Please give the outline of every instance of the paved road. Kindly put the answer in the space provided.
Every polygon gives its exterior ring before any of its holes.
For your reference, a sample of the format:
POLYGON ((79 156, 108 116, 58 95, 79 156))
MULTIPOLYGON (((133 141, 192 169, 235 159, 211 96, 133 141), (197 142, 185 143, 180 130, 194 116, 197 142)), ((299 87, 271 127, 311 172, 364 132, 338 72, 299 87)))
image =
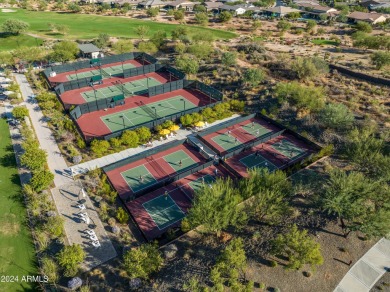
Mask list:
POLYGON ((54 174, 54 184, 58 187, 72 182, 72 178, 65 173, 64 174, 64 169, 67 169, 67 165, 63 157, 61 156, 60 151, 50 129, 47 124, 43 115, 43 114, 35 100, 31 98, 33 92, 24 74, 14 74, 16 80, 20 87, 22 94, 23 99, 27 108, 28 108, 33 127, 35 130, 38 139, 40 143, 41 148, 47 152, 48 157, 48 165, 50 169, 54 174))
POLYGON ((390 240, 382 238, 363 256, 356 262, 344 277, 334 291, 335 292, 368 292, 384 274, 387 270, 390 271, 390 240))

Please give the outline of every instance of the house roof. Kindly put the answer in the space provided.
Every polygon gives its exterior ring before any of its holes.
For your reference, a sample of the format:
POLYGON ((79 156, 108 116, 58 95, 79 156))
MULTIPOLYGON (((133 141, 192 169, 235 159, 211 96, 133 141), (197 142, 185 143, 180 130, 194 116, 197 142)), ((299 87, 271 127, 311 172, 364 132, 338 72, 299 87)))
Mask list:
POLYGON ((208 8, 218 8, 224 5, 222 2, 204 2, 204 5, 208 8))
POLYGON ((301 10, 285 6, 274 6, 276 7, 266 8, 265 7, 264 11, 275 13, 282 14, 286 14, 294 12, 301 12, 301 10))
POLYGON ((219 7, 223 10, 234 11, 235 11, 241 8, 244 9, 245 9, 247 8, 241 5, 226 5, 226 4, 219 7))
POLYGON ((200 4, 200 2, 193 2, 186 0, 175 0, 177 1, 167 2, 166 5, 168 6, 172 6, 176 7, 181 5, 188 6, 193 6, 197 4, 200 4))
POLYGON ((375 21, 379 18, 382 17, 386 18, 386 16, 382 14, 378 13, 368 13, 356 11, 349 14, 348 17, 349 18, 357 20, 370 21, 374 22, 375 21))
POLYGON ((84 53, 87 53, 100 52, 101 50, 93 44, 89 43, 85 43, 87 44, 78 44, 78 48, 84 53))
POLYGON ((167 4, 167 3, 160 0, 146 0, 148 1, 144 1, 138 4, 145 6, 155 6, 159 5, 163 6, 167 4))

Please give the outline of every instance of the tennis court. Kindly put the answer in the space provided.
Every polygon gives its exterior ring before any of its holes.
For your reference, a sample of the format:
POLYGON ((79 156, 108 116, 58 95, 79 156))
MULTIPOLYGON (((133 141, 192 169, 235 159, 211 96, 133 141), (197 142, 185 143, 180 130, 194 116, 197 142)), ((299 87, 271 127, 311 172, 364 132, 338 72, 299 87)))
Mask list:
POLYGON ((102 75, 104 76, 104 72, 107 75, 118 75, 123 73, 123 70, 130 69, 135 67, 133 64, 129 63, 124 63, 122 68, 122 64, 120 65, 106 67, 102 67, 100 68, 96 66, 91 70, 73 74, 67 75, 67 79, 71 81, 74 80, 85 78, 89 78, 93 76, 102 75))
POLYGON ((121 172, 121 175, 133 192, 137 192, 150 186, 156 183, 156 179, 155 178, 148 170, 144 165, 140 165, 140 166, 121 172))
POLYGON ((119 83, 113 86, 110 86, 94 90, 83 92, 81 95, 85 101, 89 102, 97 99, 101 99, 114 97, 122 94, 126 96, 139 95, 147 92, 148 88, 154 86, 162 84, 157 80, 153 78, 149 77, 129 82, 123 84, 119 83))
POLYGON ((266 134, 270 132, 272 132, 272 130, 266 128, 260 124, 256 122, 252 122, 245 125, 242 125, 241 128, 252 135, 256 137, 259 137, 266 134))
POLYGON ((175 152, 167 155, 162 158, 176 171, 176 172, 185 170, 192 167, 197 164, 187 153, 182 150, 179 150, 175 152))
POLYGON ((179 113, 185 110, 190 109, 198 107, 190 101, 184 97, 179 95, 171 98, 156 102, 143 105, 120 112, 114 114, 106 115, 100 118, 103 122, 110 130, 112 132, 118 131, 128 127, 140 125, 154 120, 160 118, 179 113))
POLYGON ((240 159, 240 162, 245 165, 247 169, 260 168, 268 168, 268 169, 271 173, 279 168, 276 166, 268 160, 261 155, 253 153, 249 155, 240 159))
POLYGON ((288 140, 287 139, 283 139, 271 145, 270 147, 279 152, 290 159, 293 159, 298 156, 306 152, 306 151, 302 149, 288 140))
POLYGON ((227 133, 223 134, 221 134, 214 137, 212 139, 215 143, 225 150, 229 150, 239 145, 243 144, 239 139, 232 136, 227 133))
POLYGON ((201 177, 196 180, 193 181, 187 184, 193 189, 194 193, 195 193, 205 185, 209 185, 215 182, 215 178, 212 175, 208 174, 206 175, 201 177))
POLYGON ((142 205, 157 226, 159 230, 161 230, 179 221, 185 217, 185 214, 175 202, 169 194, 163 194, 157 197, 142 204, 142 205))

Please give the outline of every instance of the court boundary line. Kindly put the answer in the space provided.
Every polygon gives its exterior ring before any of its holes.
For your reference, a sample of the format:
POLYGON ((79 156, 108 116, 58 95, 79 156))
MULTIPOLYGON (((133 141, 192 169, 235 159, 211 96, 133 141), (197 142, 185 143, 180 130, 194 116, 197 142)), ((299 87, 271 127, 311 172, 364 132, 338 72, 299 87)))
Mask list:
POLYGON ((240 163, 241 163, 246 166, 247 169, 252 169, 256 167, 264 162, 268 162, 269 163, 278 170, 279 168, 270 161, 260 154, 261 156, 265 161, 262 162, 255 165, 250 168, 247 164, 241 161, 243 159, 247 158, 247 157, 255 155, 255 153, 253 153, 248 155, 244 157, 243 156, 240 160, 239 158, 240 163))
POLYGON ((161 229, 157 223, 155 221, 151 215, 152 214, 157 214, 155 213, 149 212, 144 206, 145 203, 148 203, 154 200, 163 196, 166 196, 163 194, 158 196, 150 200, 143 203, 142 202, 142 206, 148 214, 155 224, 157 228, 161 231, 161 230, 166 228, 172 225, 186 217, 186 213, 183 212, 183 211, 173 198, 169 195, 170 192, 168 192, 168 197, 169 197, 174 204, 173 204, 166 208, 165 208, 157 213, 159 213, 166 210, 167 209, 171 208, 172 206, 176 206, 184 216, 184 217, 177 220, 172 223, 161 229))
MULTIPOLYGON (((119 117, 120 114, 124 115, 138 109, 143 109, 139 106, 135 106, 137 107, 130 108, 123 111, 118 112, 101 116, 99 117, 102 122, 110 131, 110 133, 112 133, 116 131, 118 131, 121 129, 113 130, 105 123, 104 118, 112 116, 119 117)), ((153 102, 155 103, 148 104, 144 104, 149 107, 154 105, 152 104, 160 102, 166 102, 169 100, 181 98, 185 98, 186 102, 190 102, 194 107, 193 108, 199 107, 193 103, 188 99, 186 97, 179 95, 181 96, 175 96, 164 100, 153 102)), ((157 120, 158 119, 153 119, 142 123, 141 124, 157 120)), ((173 114, 177 114, 179 113, 184 111, 182 110, 181 110, 173 114)), ((165 109, 156 112, 158 113, 169 109, 165 109)), ((163 118, 169 115, 165 115, 160 118, 163 118)), ((134 126, 141 125, 139 124, 134 124, 134 126)))
POLYGON ((218 135, 211 138, 212 141, 222 148, 223 148, 224 151, 228 151, 236 146, 246 144, 241 141, 240 141, 238 137, 234 137, 231 135, 230 135, 226 133, 228 132, 224 133, 218 135), (215 141, 214 138, 221 136, 223 135, 228 135, 226 136, 230 137, 234 139, 237 138, 237 141, 240 143, 234 143, 235 146, 231 147, 232 148, 225 149, 222 145, 230 143, 232 142, 225 142, 221 145, 222 144, 220 144, 215 141))
POLYGON ((153 178, 154 179, 154 183, 148 186, 144 187, 140 189, 136 192, 133 189, 128 183, 126 179, 123 177, 122 172, 120 173, 122 177, 128 185, 128 186, 131 190, 134 193, 132 194, 139 192, 140 191, 157 183, 159 181, 157 180, 156 180, 152 173, 146 168, 145 164, 142 164, 136 167, 134 167, 130 169, 128 169, 125 171, 124 172, 127 172, 128 171, 138 167, 143 166, 153 178))
POLYGON ((307 152, 307 150, 305 150, 298 146, 289 139, 284 137, 281 137, 283 138, 279 141, 275 143, 268 146, 270 148, 271 148, 282 155, 290 160, 294 160, 297 157, 307 152), (301 152, 297 155, 293 157, 287 156, 277 149, 272 146, 278 143, 283 140, 285 140, 287 141, 294 146, 296 146, 295 149, 301 150, 301 152))
MULTIPOLYGON (((177 173, 179 172, 175 170, 171 164, 164 158, 167 156, 174 154, 178 152, 182 152, 188 157, 186 157, 180 160, 182 160, 182 161, 189 158, 190 159, 195 163, 193 164, 197 164, 200 162, 197 162, 187 153, 182 149, 180 149, 176 151, 168 154, 157 159, 157 160, 160 159, 164 159, 164 160, 168 165, 174 169, 175 173, 177 173)), ((154 158, 152 159, 156 161, 154 158)))

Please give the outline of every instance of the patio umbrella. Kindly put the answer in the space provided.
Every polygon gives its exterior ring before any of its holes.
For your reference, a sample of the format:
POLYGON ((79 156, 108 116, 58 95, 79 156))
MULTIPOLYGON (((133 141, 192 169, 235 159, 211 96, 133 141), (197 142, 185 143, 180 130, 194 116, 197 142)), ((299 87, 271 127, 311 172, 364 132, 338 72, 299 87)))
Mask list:
POLYGON ((196 123, 195 124, 196 127, 201 127, 205 125, 206 124, 202 121, 200 121, 196 123))
POLYGON ((180 129, 181 128, 177 125, 172 125, 169 129, 169 130, 174 131, 176 131, 180 129))
POLYGON ((170 133, 171 132, 167 129, 163 129, 158 133, 161 135, 166 135, 170 133))

